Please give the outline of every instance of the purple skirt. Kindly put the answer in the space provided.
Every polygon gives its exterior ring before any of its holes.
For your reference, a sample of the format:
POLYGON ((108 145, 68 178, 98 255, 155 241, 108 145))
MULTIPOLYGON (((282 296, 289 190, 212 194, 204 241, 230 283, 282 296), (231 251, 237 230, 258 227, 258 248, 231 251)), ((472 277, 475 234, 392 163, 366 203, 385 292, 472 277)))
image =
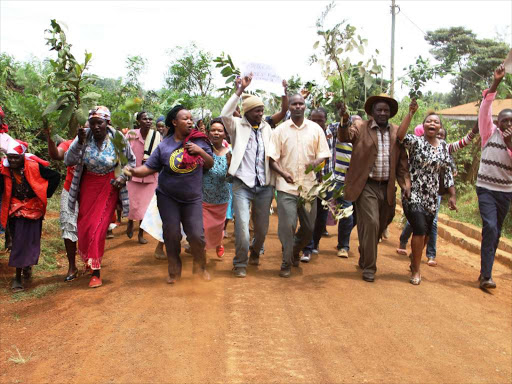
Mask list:
POLYGON ((42 219, 35 220, 19 217, 10 217, 8 223, 12 240, 12 247, 9 260, 9 266, 17 268, 23 268, 34 265, 37 265, 40 253, 41 243, 42 223, 42 219))

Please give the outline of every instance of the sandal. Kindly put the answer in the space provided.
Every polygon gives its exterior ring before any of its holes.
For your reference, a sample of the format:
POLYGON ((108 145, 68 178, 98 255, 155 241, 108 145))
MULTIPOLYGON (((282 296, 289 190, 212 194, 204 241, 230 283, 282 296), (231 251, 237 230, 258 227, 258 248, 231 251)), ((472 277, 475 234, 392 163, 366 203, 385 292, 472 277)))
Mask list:
POLYGON ((432 266, 433 267, 437 265, 437 261, 433 258, 428 258, 427 264, 428 266, 432 266))
POLYGON ((396 251, 397 254, 407 256, 407 250, 403 248, 397 248, 396 251))
POLYGON ((66 282, 70 282, 77 278, 78 274, 78 269, 76 269, 74 273, 71 274, 66 276, 64 281, 66 282))
POLYGON ((14 278, 11 284, 11 290, 13 293, 20 292, 24 290, 23 284, 19 281, 15 279, 14 278))
POLYGON ((420 277, 412 278, 411 276, 410 282, 411 284, 416 285, 420 285, 421 281, 421 275, 420 277))

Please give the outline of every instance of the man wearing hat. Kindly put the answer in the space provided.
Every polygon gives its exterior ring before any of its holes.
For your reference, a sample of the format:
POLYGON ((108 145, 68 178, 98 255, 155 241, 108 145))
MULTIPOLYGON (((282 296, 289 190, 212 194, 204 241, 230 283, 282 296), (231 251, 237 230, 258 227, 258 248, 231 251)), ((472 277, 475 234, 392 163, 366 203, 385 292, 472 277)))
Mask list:
POLYGON ((251 82, 252 74, 236 80, 236 91, 227 102, 221 113, 221 117, 231 140, 232 148, 232 157, 228 172, 233 178, 233 206, 235 217, 235 243, 236 253, 233 260, 235 277, 245 277, 247 264, 259 265, 259 254, 264 242, 268 230, 270 207, 273 196, 273 189, 270 183, 270 173, 268 156, 271 136, 271 126, 263 120, 264 104, 259 97, 253 95, 241 95, 251 82), (252 202, 252 216, 254 227, 254 240, 251 246, 249 234, 250 208, 252 202), (242 100, 243 117, 232 116, 241 96, 242 100), (250 258, 247 257, 250 249, 250 258))
MULTIPOLYGON (((369 97, 365 104, 365 110, 370 120, 357 120, 349 127, 347 114, 343 104, 340 108, 340 116, 343 116, 343 121, 338 130, 338 139, 343 142, 350 142, 354 145, 350 164, 345 180, 344 199, 355 203, 360 252, 359 265, 363 271, 363 280, 371 282, 375 280, 378 241, 387 224, 393 219, 396 204, 395 193, 395 181, 398 181, 401 188, 407 196, 410 192, 410 180, 407 155, 404 148, 397 141, 398 126, 389 123, 389 119, 396 115, 398 108, 398 102, 385 94, 369 97)), ((405 124, 409 125, 413 115, 410 111, 405 117, 401 125, 405 124)), ((410 108, 416 101, 412 101, 410 108)))

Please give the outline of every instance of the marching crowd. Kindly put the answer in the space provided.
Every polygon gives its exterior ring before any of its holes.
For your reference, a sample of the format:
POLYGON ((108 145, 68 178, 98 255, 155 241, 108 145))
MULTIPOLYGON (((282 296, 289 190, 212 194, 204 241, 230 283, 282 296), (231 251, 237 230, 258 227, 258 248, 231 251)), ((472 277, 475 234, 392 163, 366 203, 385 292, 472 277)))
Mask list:
MULTIPOLYGON (((370 96, 363 105, 369 120, 347 113, 344 105, 338 105, 338 122, 327 125, 327 111, 322 108, 315 109, 305 118, 306 103, 302 94, 287 95, 285 81, 281 112, 265 117, 263 101, 257 96, 243 93, 251 83, 252 75, 237 78, 235 91, 223 108, 220 117, 212 119, 207 129, 202 121, 194 121, 191 111, 179 104, 157 120, 155 130, 151 114, 143 111, 136 114, 137 127, 122 135, 122 151, 116 145, 119 134, 110 124, 110 111, 101 105, 92 109, 85 127, 79 127, 76 138, 56 144, 47 131, 49 158, 64 161, 67 171, 61 195, 60 222, 69 265, 65 280, 72 282, 78 275, 75 257, 77 251, 91 276, 89 287, 102 286, 100 273, 106 238, 111 236, 111 225, 123 216, 128 218, 126 235, 131 239, 138 222, 137 242, 146 244, 145 231, 159 240, 154 257, 168 259, 168 284, 175 284, 182 275, 182 236, 186 236, 186 249, 193 256, 193 273, 208 281, 212 278, 206 268, 206 249, 214 249, 218 257, 224 256, 223 240, 227 220, 234 217, 235 255, 233 261, 233 276, 245 278, 248 264, 259 265, 268 229, 272 200, 277 198, 278 234, 282 247, 282 260, 279 276, 287 279, 300 262, 307 263, 319 250, 319 244, 327 222, 333 219, 321 198, 311 205, 301 203, 301 190, 309 190, 319 181, 331 176, 334 183, 326 198, 354 213, 338 221, 338 257, 348 258, 351 230, 357 226, 359 264, 363 281, 374 282, 377 269, 378 244, 395 215, 397 183, 401 190, 402 204, 407 221, 399 241, 398 253, 407 255, 406 246, 412 233, 410 260, 411 284, 421 283, 421 258, 426 245, 427 266, 436 266, 437 216, 442 195, 448 195, 449 209, 457 209, 452 154, 467 145, 480 133, 482 152, 476 187, 482 223, 481 266, 479 284, 481 288, 496 288, 491 271, 503 224, 512 199, 512 109, 501 110, 495 126, 491 106, 505 71, 502 64, 495 71, 492 86, 484 91, 477 124, 466 136, 451 144, 445 142, 446 133, 439 115, 430 112, 412 134, 407 132, 418 105, 413 99, 399 127, 389 122, 398 112, 398 102, 387 95, 370 96), (343 195, 332 193, 342 188, 343 195), (321 172, 306 172, 312 168, 321 172)), ((9 137, 5 114, 0 110, 2 163, 0 169, 1 219, 10 249, 9 266, 17 268, 11 287, 13 291, 23 290, 39 257, 42 226, 48 200, 59 186, 60 174, 48 168, 49 163, 27 152, 28 144, 9 137)))

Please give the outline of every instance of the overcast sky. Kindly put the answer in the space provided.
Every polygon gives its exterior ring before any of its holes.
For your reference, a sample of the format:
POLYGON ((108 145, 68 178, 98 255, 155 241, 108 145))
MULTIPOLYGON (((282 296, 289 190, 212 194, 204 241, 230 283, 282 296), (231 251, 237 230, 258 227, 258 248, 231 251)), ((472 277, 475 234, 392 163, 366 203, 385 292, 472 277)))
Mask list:
MULTIPOLYGON (((141 55, 148 60, 147 70, 141 79, 145 89, 159 89, 163 84, 163 77, 169 60, 168 51, 174 47, 194 41, 202 48, 216 55, 223 51, 230 53, 236 65, 251 61, 272 64, 284 79, 298 73, 303 79, 320 79, 320 69, 308 65, 308 58, 313 52, 312 45, 317 40, 314 25, 317 18, 328 3, 323 1, 60 1, 18 1, 0 0, 0 51, 13 55, 18 60, 26 60, 33 56, 41 59, 52 56, 45 44, 44 33, 53 17, 68 26, 67 35, 75 57, 82 59, 85 50, 93 53, 92 72, 100 76, 117 78, 126 74, 125 62, 127 55, 141 55)), ((418 55, 429 57, 430 46, 425 42, 423 32, 451 26, 463 26, 469 28, 481 38, 495 38, 500 34, 511 46, 512 0, 494 1, 489 0, 469 1, 414 1, 396 0, 401 10, 396 17, 396 55, 395 59, 396 77, 403 75, 403 67, 413 63, 418 55)), ((379 48, 379 63, 385 66, 385 77, 389 78, 391 35, 391 0, 360 1, 339 1, 329 20, 333 22, 344 19, 357 28, 360 35, 369 40, 368 54, 379 48)), ((452 87, 444 79, 442 83, 430 83, 428 89, 446 92, 452 87)), ((408 93, 397 83, 396 90, 398 98, 408 93)))

